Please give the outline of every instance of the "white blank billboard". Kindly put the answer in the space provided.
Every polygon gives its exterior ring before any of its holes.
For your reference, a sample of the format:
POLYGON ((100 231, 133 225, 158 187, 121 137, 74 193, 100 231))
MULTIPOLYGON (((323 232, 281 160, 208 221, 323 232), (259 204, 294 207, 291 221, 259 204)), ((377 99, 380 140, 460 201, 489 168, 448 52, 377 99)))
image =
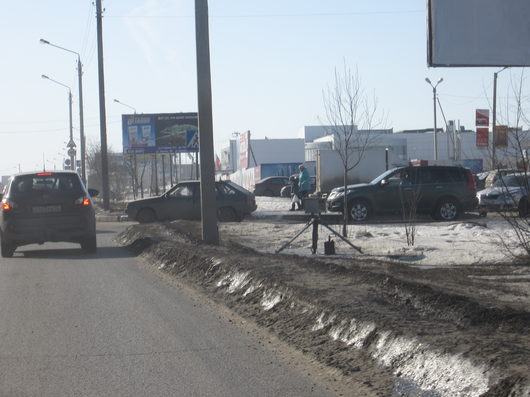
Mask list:
POLYGON ((530 0, 428 0, 428 66, 530 66, 530 0))

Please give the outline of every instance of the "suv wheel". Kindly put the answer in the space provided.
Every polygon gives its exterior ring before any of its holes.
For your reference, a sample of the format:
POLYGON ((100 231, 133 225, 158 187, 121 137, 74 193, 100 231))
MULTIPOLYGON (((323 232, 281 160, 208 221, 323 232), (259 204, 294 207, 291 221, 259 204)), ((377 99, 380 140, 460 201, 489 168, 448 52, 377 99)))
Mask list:
POLYGON ((0 246, 1 256, 5 258, 7 258, 12 257, 16 249, 16 246, 8 243, 2 239, 0 242, 0 246))
POLYGON ((97 242, 96 237, 94 234, 84 238, 81 242, 81 249, 87 253, 95 253, 97 250, 97 242))
POLYGON ((433 216, 435 220, 449 221, 453 221, 458 217, 459 213, 459 207, 458 203, 455 199, 449 198, 442 198, 437 205, 433 216))
POLYGON ((153 209, 149 208, 144 208, 139 211, 139 212, 137 216, 137 219, 139 223, 148 223, 156 221, 156 215, 153 209))
POLYGON ((222 207, 218 209, 218 220, 221 222, 239 221, 240 219, 233 207, 222 207))
POLYGON ((369 219, 371 215, 371 210, 370 206, 366 201, 362 200, 355 200, 349 203, 349 213, 350 219, 354 222, 360 222, 365 221, 369 219))

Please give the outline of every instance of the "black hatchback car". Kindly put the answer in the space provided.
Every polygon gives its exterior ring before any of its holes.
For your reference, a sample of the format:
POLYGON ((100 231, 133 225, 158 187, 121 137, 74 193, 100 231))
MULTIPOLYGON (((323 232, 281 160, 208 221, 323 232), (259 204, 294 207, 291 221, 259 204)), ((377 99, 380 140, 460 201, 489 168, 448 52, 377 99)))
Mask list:
MULTIPOLYGON (((356 222, 365 221, 375 214, 386 213, 403 213, 404 209, 413 206, 417 212, 430 214, 434 219, 448 221, 456 219, 463 211, 475 210, 477 206, 476 189, 474 176, 469 169, 457 166, 409 166, 394 169, 387 171, 369 183, 348 186, 346 190, 348 210, 350 219, 356 222)), ((327 207, 329 211, 342 211, 344 200, 344 187, 339 187, 332 190, 327 199, 327 207)))
POLYGON ((17 247, 33 243, 56 242, 61 241, 79 243, 84 251, 93 252, 97 251, 95 220, 95 212, 91 198, 98 194, 97 190, 85 188, 78 174, 72 171, 23 173, 11 176, 1 197, 0 220, 0 229, 1 253, 2 257, 12 257, 17 247))
MULTIPOLYGON (((200 191, 200 181, 188 181, 179 183, 160 196, 132 201, 127 204, 126 211, 129 219, 144 223, 165 220, 183 219, 196 220, 201 218, 200 191)), ((223 221, 239 221, 251 213, 257 208, 254 194, 240 186, 230 181, 217 181, 215 185, 218 220, 223 221)))

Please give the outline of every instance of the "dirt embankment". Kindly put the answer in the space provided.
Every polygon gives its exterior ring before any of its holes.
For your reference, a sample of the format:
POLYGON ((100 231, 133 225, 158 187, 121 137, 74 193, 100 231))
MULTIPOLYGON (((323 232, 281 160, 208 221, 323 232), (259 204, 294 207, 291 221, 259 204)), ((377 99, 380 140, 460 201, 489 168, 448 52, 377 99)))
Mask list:
POLYGON ((251 319, 316 360, 341 372, 354 389, 359 384, 373 395, 388 396, 487 396, 526 397, 530 395, 530 357, 529 268, 522 266, 452 268, 448 269, 421 269, 390 263, 369 261, 356 258, 338 259, 261 254, 243 246, 226 236, 219 246, 207 246, 198 241, 199 223, 177 221, 165 224, 133 225, 119 236, 119 243, 145 256, 152 265, 191 284, 242 315, 251 319))

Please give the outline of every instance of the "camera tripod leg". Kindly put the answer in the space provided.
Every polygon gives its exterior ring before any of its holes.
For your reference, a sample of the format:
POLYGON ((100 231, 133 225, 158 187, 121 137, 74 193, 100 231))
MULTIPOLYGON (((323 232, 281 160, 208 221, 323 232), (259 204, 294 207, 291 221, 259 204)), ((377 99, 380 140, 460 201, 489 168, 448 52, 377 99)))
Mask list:
POLYGON ((282 247, 275 251, 275 254, 277 254, 284 250, 287 246, 288 246, 297 238, 307 229, 313 224, 313 220, 310 220, 298 234, 297 234, 290 240, 282 246, 282 247))

